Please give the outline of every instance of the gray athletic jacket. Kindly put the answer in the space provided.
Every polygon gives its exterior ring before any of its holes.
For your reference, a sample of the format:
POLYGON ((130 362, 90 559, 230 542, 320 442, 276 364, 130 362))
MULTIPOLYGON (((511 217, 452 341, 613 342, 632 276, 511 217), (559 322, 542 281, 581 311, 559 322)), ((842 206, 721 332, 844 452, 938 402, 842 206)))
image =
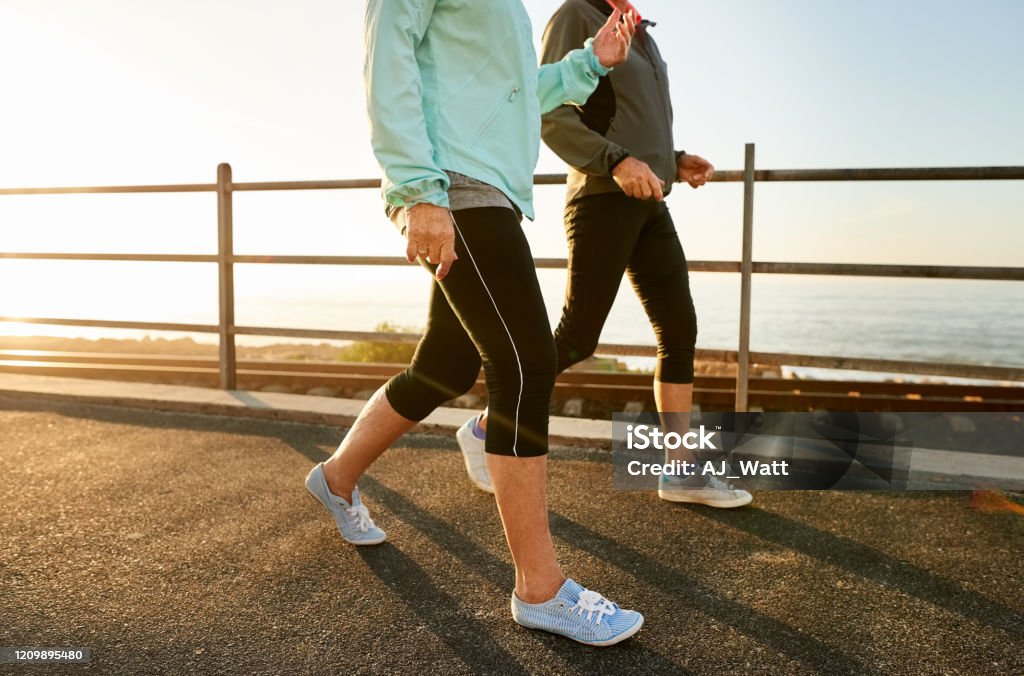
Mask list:
MULTIPOLYGON (((615 166, 629 155, 643 161, 665 182, 666 195, 676 179, 676 158, 678 154, 674 149, 672 129, 673 115, 669 91, 667 67, 649 30, 655 24, 643 19, 634 37, 628 61, 600 79, 597 89, 583 106, 563 106, 543 116, 542 136, 546 144, 570 166, 567 203, 587 195, 620 191, 610 174, 615 166)), ((547 63, 557 62, 605 23, 612 10, 606 0, 567 0, 556 12, 548 24, 543 39, 542 62, 547 63)))

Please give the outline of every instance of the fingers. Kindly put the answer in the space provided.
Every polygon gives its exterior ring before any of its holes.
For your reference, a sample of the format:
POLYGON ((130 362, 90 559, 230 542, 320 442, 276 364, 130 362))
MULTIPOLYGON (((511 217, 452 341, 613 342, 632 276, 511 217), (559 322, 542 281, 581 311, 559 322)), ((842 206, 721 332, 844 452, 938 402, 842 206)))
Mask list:
POLYGON ((696 188, 703 186, 708 182, 713 174, 713 169, 709 169, 703 173, 697 174, 690 178, 687 182, 691 187, 696 188))
POLYGON ((710 181, 714 173, 714 165, 700 157, 700 166, 702 170, 701 173, 697 174, 695 178, 698 179, 698 185, 703 185, 709 181, 710 181))
POLYGON ((435 272, 435 276, 438 281, 442 280, 447 276, 451 269, 454 262, 457 258, 454 252, 453 244, 448 242, 440 244, 440 262, 435 272))
POLYGON ((601 30, 614 31, 623 14, 621 10, 615 9, 610 16, 601 30))
POLYGON ((658 201, 664 201, 664 182, 652 174, 651 177, 651 190, 653 198, 658 201))
POLYGON ((622 184, 623 192, 629 197, 637 199, 654 199, 658 201, 664 201, 664 182, 651 172, 645 176, 638 177, 634 180, 622 184))
POLYGON ((641 179, 636 186, 636 196, 640 199, 650 199, 653 193, 652 184, 649 180, 641 179))
POLYGON ((620 53, 624 56, 628 53, 632 39, 636 29, 635 24, 635 19, 632 11, 625 14, 621 22, 616 25, 614 34, 619 48, 620 53))
POLYGON ((635 33, 636 27, 636 21, 635 14, 631 9, 625 16, 624 20, 620 26, 620 33, 624 32, 627 44, 630 42, 635 33))
POLYGON ((646 172, 642 179, 645 185, 647 194, 644 198, 653 198, 658 201, 664 200, 664 182, 651 170, 649 166, 646 166, 646 172))
POLYGON ((418 256, 418 243, 414 239, 410 237, 407 242, 406 258, 409 263, 415 263, 418 256))

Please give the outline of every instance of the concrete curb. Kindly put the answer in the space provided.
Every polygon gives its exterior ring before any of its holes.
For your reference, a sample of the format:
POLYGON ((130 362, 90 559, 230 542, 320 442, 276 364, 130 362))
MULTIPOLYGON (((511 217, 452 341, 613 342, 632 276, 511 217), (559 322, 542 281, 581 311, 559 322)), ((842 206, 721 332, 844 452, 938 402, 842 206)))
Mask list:
MULTIPOLYGON (((209 388, 14 374, 0 374, 0 396, 58 401, 71 401, 163 411, 253 418, 344 427, 352 424, 365 404, 365 401, 292 394, 218 390, 209 388)), ((1024 458, 921 448, 912 450, 912 468, 903 468, 914 475, 988 480, 1003 483, 1024 478, 1024 458)), ((581 447, 610 454, 612 421, 551 416, 549 425, 551 446, 581 447)), ((452 434, 473 413, 467 409, 440 408, 412 430, 421 433, 452 434)))
MULTIPOLYGON (((346 427, 352 424, 364 405, 365 401, 294 394, 220 390, 199 387, 13 374, 0 374, 0 395, 41 400, 73 401, 165 411, 255 418, 346 427)), ((550 420, 550 436, 552 445, 581 446, 610 450, 611 422, 553 416, 550 420)), ((454 433, 472 414, 472 410, 453 408, 439 408, 416 427, 413 431, 443 434, 454 433)))

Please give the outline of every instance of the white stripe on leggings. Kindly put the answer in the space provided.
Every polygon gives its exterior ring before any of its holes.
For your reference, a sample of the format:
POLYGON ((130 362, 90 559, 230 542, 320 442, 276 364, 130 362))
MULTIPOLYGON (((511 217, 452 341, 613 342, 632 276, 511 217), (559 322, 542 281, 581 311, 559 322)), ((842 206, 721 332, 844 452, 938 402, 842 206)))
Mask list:
POLYGON ((501 314, 496 302, 488 287, 465 239, 454 217, 454 213, 450 212, 451 218, 456 231, 465 248, 481 282, 490 299, 495 310, 509 338, 514 353, 516 358, 520 379, 520 387, 515 414, 514 435, 512 450, 514 455, 518 457, 517 449, 519 412, 524 386, 524 380, 521 362, 514 340, 506 322, 501 314))

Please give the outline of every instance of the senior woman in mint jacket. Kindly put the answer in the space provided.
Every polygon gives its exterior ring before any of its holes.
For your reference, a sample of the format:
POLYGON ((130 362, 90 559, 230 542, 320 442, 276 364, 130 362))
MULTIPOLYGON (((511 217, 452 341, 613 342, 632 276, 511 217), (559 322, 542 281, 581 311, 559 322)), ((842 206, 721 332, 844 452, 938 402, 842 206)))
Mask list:
POLYGON ((366 13, 366 83, 373 147, 384 174, 383 192, 391 218, 403 227, 410 263, 418 258, 435 276, 427 327, 410 367, 375 393, 334 455, 307 476, 307 488, 329 509, 346 541, 372 545, 385 540, 359 499, 356 480, 387 447, 440 404, 470 389, 483 364, 494 422, 486 450, 499 510, 517 572, 511 608, 515 621, 594 645, 609 645, 633 635, 643 623, 641 614, 623 609, 566 578, 557 562, 548 526, 546 499, 547 415, 555 368, 555 350, 530 250, 520 225, 520 216, 533 217, 532 176, 539 152, 540 115, 566 102, 583 103, 609 68, 625 60, 634 28, 633 20, 616 11, 595 33, 554 64, 538 67, 529 17, 520 0, 370 0, 366 13))

